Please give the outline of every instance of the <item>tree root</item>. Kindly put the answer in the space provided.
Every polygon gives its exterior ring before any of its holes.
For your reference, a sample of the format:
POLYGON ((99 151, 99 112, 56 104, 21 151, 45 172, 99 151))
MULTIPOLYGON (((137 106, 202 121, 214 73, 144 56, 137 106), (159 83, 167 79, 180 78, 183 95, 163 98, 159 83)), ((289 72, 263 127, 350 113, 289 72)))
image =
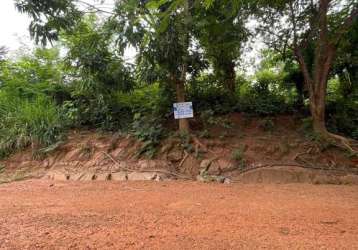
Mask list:
POLYGON ((184 151, 184 156, 180 163, 179 162, 179 167, 180 169, 188 157, 189 155, 190 154, 186 151, 184 151))
POLYGON ((292 160, 295 161, 297 161, 298 158, 303 155, 310 154, 312 152, 313 148, 314 147, 310 147, 306 152, 298 153, 294 156, 292 160))
POLYGON ((354 140, 350 139, 349 139, 345 137, 335 134, 331 133, 328 132, 327 137, 328 135, 328 139, 332 138, 335 142, 335 146, 342 149, 347 150, 351 153, 356 154, 358 154, 358 151, 354 150, 351 145, 351 142, 349 142, 354 140))
MULTIPOLYGON (((348 171, 341 169, 335 169, 324 167, 318 167, 311 165, 313 164, 304 165, 300 164, 286 163, 281 164, 275 163, 277 164, 267 164, 251 168, 244 169, 240 171, 239 172, 240 175, 244 173, 259 169, 265 168, 276 167, 296 167, 300 168, 317 170, 330 171, 342 172, 346 173, 348 171)), ((356 171, 352 169, 351 172, 358 175, 358 171, 356 171)), ((307 162, 303 162, 306 164, 307 164, 307 162)))

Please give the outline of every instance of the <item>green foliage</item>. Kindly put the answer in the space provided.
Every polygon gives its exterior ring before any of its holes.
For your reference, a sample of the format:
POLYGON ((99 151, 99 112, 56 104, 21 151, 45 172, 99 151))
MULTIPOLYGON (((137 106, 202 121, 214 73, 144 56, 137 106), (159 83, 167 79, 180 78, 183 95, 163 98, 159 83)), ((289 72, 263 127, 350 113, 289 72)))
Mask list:
POLYGON ((130 92, 126 92, 118 91, 113 94, 114 101, 118 107, 119 111, 119 115, 127 121, 127 125, 129 128, 129 132, 133 134, 138 139, 144 143, 137 155, 145 155, 149 157, 153 157, 161 140, 165 135, 166 132, 163 125, 163 121, 167 118, 170 113, 170 101, 168 98, 168 93, 158 84, 153 84, 138 88, 130 92))
MULTIPOLYGON (((312 19, 315 15, 317 6, 308 1, 292 1, 292 6, 286 1, 205 1, 157 0, 145 1, 129 0, 116 2, 113 16, 99 18, 92 14, 84 16, 77 9, 76 1, 66 0, 37 1, 32 0, 16 0, 16 6, 22 12, 30 14, 33 21, 29 30, 38 43, 59 39, 65 56, 61 58, 59 48, 49 49, 37 49, 32 53, 16 59, 5 59, 6 50, 0 47, 0 158, 30 145, 40 148, 54 148, 67 128, 90 128, 130 132, 144 144, 138 155, 153 156, 160 141, 166 134, 164 127, 172 117, 172 104, 177 96, 185 95, 186 99, 193 102, 195 111, 205 126, 200 137, 209 137, 209 126, 232 127, 227 119, 215 117, 237 111, 262 116, 272 116, 283 113, 290 113, 294 110, 305 111, 307 95, 302 73, 292 50, 287 50, 286 42, 296 41, 292 36, 292 25, 280 25, 283 17, 290 17, 292 7, 297 7, 297 13, 286 21, 297 18, 298 42, 309 37, 306 30, 309 26, 315 31, 317 22, 312 19), (277 28, 280 32, 275 32, 280 38, 269 36, 266 42, 277 45, 274 49, 283 49, 281 53, 274 52, 273 47, 262 52, 263 59, 253 77, 237 75, 235 68, 243 51, 243 44, 250 36, 246 23, 251 15, 276 22, 266 22, 261 28, 268 30, 277 28), (124 53, 129 46, 134 47, 138 52, 134 66, 125 62, 124 53), (174 93, 177 86, 185 88, 185 93, 174 93)), ((358 138, 357 67, 357 22, 355 19, 353 28, 341 37, 341 44, 337 51, 337 61, 334 65, 327 92, 327 124, 330 131, 358 138)), ((332 12, 328 12, 329 33, 333 33, 347 14, 343 7, 353 1, 346 1, 343 5, 331 4, 332 12)), ((307 43, 303 56, 310 75, 314 72, 316 38, 307 43)), ((272 119, 264 118, 260 125, 265 131, 272 131, 275 125, 272 119)), ((180 135, 183 147, 189 152, 193 151, 189 135, 180 135)), ((243 151, 235 150, 232 158, 244 166, 243 151)), ((306 120, 304 124, 306 133, 314 139, 310 121, 306 120)), ((312 32, 315 37, 319 32, 312 32)))
POLYGON ((193 102, 195 110, 201 111, 206 110, 210 110, 217 114, 223 114, 231 112, 234 110, 236 103, 236 98, 216 80, 214 76, 210 75, 203 75, 196 80, 196 81, 192 83, 188 90, 189 99, 193 102))
POLYGON ((140 113, 134 114, 134 120, 132 124, 132 132, 136 138, 143 142, 143 144, 138 154, 139 156, 143 154, 151 158, 155 155, 158 146, 160 142, 164 135, 165 131, 160 121, 157 117, 152 117, 147 115, 142 116, 140 113))
POLYGON ((313 131, 313 121, 311 117, 306 118, 302 119, 302 123, 301 128, 302 131, 307 134, 311 134, 313 131))
POLYGON ((256 82, 253 86, 249 85, 245 85, 241 86, 237 108, 240 112, 241 111, 253 114, 264 115, 269 115, 280 114, 290 112, 291 109, 289 103, 286 102, 283 94, 275 90, 270 90, 267 86, 263 85, 262 86, 260 82, 256 82))
POLYGON ((38 150, 56 143, 61 139, 66 126, 66 120, 63 116, 59 106, 63 101, 69 97, 68 89, 62 82, 64 74, 62 63, 59 57, 58 49, 35 49, 33 55, 24 56, 15 61, 6 60, 0 67, 0 157, 4 157, 16 151, 31 145, 34 149, 38 150))
POLYGON ((15 0, 15 5, 18 10, 22 13, 26 13, 32 18, 31 23, 29 27, 31 37, 35 39, 36 43, 40 42, 45 45, 49 42, 51 42, 58 39, 58 32, 62 29, 70 30, 82 14, 76 7, 75 1, 71 0, 50 0, 46 1, 30 0, 15 0))
POLYGON ((112 130, 118 127, 118 119, 116 119, 114 111, 115 106, 114 99, 107 90, 103 88, 92 81, 82 81, 80 82, 74 82, 71 91, 71 99, 63 103, 62 109, 66 117, 70 120, 73 127, 81 127, 81 126, 98 128, 106 130, 112 130))
POLYGON ((328 127, 331 131, 335 133, 339 133, 347 135, 354 139, 358 139, 358 116, 357 118, 358 110, 358 95, 354 98, 338 98, 334 100, 329 100, 327 104, 327 109, 328 117, 327 121, 328 127))
POLYGON ((358 109, 358 90, 357 86, 349 84, 345 80, 340 77, 334 77, 329 80, 327 90, 327 104, 326 108, 327 120, 327 125, 330 131, 347 135, 353 139, 357 139, 358 133, 358 121, 357 117, 358 109))
POLYGON ((323 136, 317 133, 313 130, 313 120, 310 116, 309 118, 306 118, 302 119, 302 124, 300 129, 302 133, 303 133, 305 137, 315 143, 321 151, 323 151, 333 145, 333 142, 326 138, 322 137, 323 136))
POLYGON ((113 94, 115 99, 119 106, 125 109, 130 110, 133 114, 136 113, 146 114, 150 113, 154 115, 160 115, 163 117, 169 113, 171 107, 171 103, 169 99, 169 93, 157 83, 156 84, 148 85, 141 87, 129 92, 118 91, 113 94))
MULTIPOLYGON (((205 128, 209 128, 211 126, 220 126, 223 128, 230 129, 232 126, 231 122, 226 118, 225 117, 216 115, 214 111, 212 110, 203 110, 205 111, 201 111, 200 116, 201 121, 202 121, 205 128)), ((203 133, 205 131, 204 129, 203 133)))
POLYGON ((242 169, 245 167, 246 162, 244 158, 244 150, 241 148, 237 149, 235 149, 232 153, 231 157, 233 161, 234 160, 237 163, 239 168, 242 169))
POLYGON ((229 1, 214 1, 210 4, 210 8, 205 9, 202 5, 198 4, 194 5, 194 17, 195 23, 194 28, 196 36, 204 51, 205 56, 212 64, 215 76, 221 85, 232 91, 235 86, 229 86, 231 81, 235 81, 235 68, 237 59, 240 57, 243 45, 247 40, 249 36, 249 32, 244 24, 248 17, 247 6, 245 1, 241 1, 240 4, 235 6, 235 2, 229 1), (234 13, 227 10, 231 9, 234 13))
POLYGON ((40 96, 30 100, 23 99, 6 93, 0 92, 0 120, 2 121, 0 124, 0 158, 7 156, 15 151, 22 149, 30 145, 37 149, 49 146, 53 144, 62 138, 62 134, 64 130, 64 122, 58 109, 53 102, 50 101, 46 98, 40 96))
POLYGON ((217 119, 216 121, 214 111, 210 110, 205 110, 201 112, 200 115, 201 121, 202 119, 205 126, 210 125, 208 126, 217 125, 217 119))

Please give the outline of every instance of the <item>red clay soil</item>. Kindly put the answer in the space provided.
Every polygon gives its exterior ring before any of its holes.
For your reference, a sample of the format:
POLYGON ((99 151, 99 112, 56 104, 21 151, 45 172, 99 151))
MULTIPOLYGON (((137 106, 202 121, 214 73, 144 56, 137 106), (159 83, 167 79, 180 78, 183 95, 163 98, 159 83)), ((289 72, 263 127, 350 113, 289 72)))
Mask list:
POLYGON ((288 185, 232 185, 206 184, 190 182, 125 182, 121 183, 107 182, 55 182, 40 179, 0 185, 0 249, 255 249, 259 248, 280 249, 358 249, 358 186, 288 185))

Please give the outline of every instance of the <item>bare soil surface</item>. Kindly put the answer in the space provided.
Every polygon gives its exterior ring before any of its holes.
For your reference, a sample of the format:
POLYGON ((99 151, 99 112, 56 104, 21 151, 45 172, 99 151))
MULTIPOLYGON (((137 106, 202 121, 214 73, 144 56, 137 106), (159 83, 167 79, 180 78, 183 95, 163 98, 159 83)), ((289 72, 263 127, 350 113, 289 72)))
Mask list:
POLYGON ((314 185, 300 184, 278 185, 259 184, 251 185, 234 184, 226 185, 191 182, 77 182, 69 181, 63 182, 44 180, 31 180, 0 185, 0 249, 260 249, 358 249, 358 186, 314 185))
POLYGON ((176 135, 171 136, 163 140, 157 148, 157 152, 153 158, 138 153, 143 151, 143 143, 126 134, 89 131, 71 131, 65 141, 44 152, 32 147, 16 153, 8 158, 0 161, 0 183, 31 178, 39 178, 49 176, 53 179, 59 180, 68 179, 72 180, 81 179, 108 179, 110 174, 125 171, 129 173, 134 172, 135 178, 127 178, 137 180, 140 173, 159 171, 167 174, 166 178, 174 178, 195 180, 200 175, 216 176, 243 179, 244 182, 257 182, 290 183, 294 182, 332 184, 358 184, 358 156, 351 155, 331 145, 316 142, 309 136, 309 132, 302 130, 302 122, 298 117, 290 116, 280 116, 268 118, 252 117, 244 114, 236 113, 230 115, 217 118, 216 125, 206 126, 202 122, 193 120, 194 136, 191 141, 186 141, 176 135), (264 177, 260 171, 251 172, 242 177, 242 172, 255 170, 261 167, 278 169, 282 167, 284 171, 276 173, 266 171, 264 177), (310 169, 326 170, 322 177, 318 176, 322 172, 316 171, 312 175, 310 169))

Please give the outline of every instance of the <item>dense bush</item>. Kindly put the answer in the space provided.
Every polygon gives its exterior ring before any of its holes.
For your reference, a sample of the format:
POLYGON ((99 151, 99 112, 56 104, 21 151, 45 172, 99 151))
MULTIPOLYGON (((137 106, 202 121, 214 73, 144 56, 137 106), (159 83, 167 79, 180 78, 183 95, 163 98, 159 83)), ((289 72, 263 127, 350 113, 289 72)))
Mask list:
POLYGON ((69 89, 62 83, 64 73, 57 49, 36 49, 32 55, 24 56, 16 60, 8 60, 3 62, 0 67, 0 157, 4 157, 17 150, 22 149, 30 145, 35 149, 47 147, 59 141, 63 135, 66 124, 66 120, 63 116, 60 107, 63 101, 69 98, 69 89))
POLYGON ((153 84, 140 87, 129 92, 118 91, 113 94, 115 101, 120 108, 130 112, 133 116, 136 113, 147 114, 164 117, 170 113, 171 107, 170 93, 162 87, 157 83, 153 84))
POLYGON ((285 96, 286 92, 281 88, 282 84, 282 76, 268 70, 263 70, 258 72, 252 82, 244 82, 240 87, 238 93, 238 99, 237 110, 245 112, 260 115, 271 115, 290 112, 292 108, 292 101, 286 100, 285 96))
POLYGON ((329 102, 327 106, 328 119, 327 120, 329 130, 333 132, 347 135, 355 139, 358 139, 358 120, 357 116, 358 112, 358 103, 351 100, 341 99, 334 102, 329 102))
POLYGON ((63 112, 70 122, 69 127, 77 127, 100 128, 106 130, 113 130, 116 126, 113 114, 113 105, 111 96, 107 90, 95 82, 86 80, 87 81, 75 81, 71 84, 70 91, 70 98, 64 102, 63 101, 62 108, 63 112))
POLYGON ((17 150, 22 149, 30 145, 37 149, 50 146, 61 139, 64 129, 64 121, 57 106, 47 98, 43 96, 39 96, 33 99, 26 99, 0 92, 0 158, 4 157, 17 150))
POLYGON ((346 135, 355 139, 358 139, 358 116, 357 118, 358 110, 358 89, 356 85, 348 82, 341 78, 337 77, 334 77, 328 81, 327 98, 327 104, 326 108, 327 120, 327 124, 330 131, 346 135))
POLYGON ((235 93, 231 93, 211 75, 206 75, 202 76, 194 82, 192 82, 188 90, 189 92, 189 100, 193 101, 195 110, 199 112, 210 110, 214 111, 215 114, 223 114, 235 111, 245 112, 258 115, 271 115, 290 112, 292 111, 295 100, 295 96, 287 90, 283 88, 283 78, 282 74, 275 73, 268 70, 264 70, 257 73, 251 81, 241 76, 238 77, 236 86, 237 90, 235 93))
POLYGON ((188 89, 188 100, 193 101, 194 109, 199 112, 207 110, 211 110, 218 114, 223 114, 228 113, 234 111, 235 106, 237 102, 235 94, 231 93, 227 90, 217 81, 215 79, 213 75, 204 75, 197 79, 196 81, 192 82, 188 89))

